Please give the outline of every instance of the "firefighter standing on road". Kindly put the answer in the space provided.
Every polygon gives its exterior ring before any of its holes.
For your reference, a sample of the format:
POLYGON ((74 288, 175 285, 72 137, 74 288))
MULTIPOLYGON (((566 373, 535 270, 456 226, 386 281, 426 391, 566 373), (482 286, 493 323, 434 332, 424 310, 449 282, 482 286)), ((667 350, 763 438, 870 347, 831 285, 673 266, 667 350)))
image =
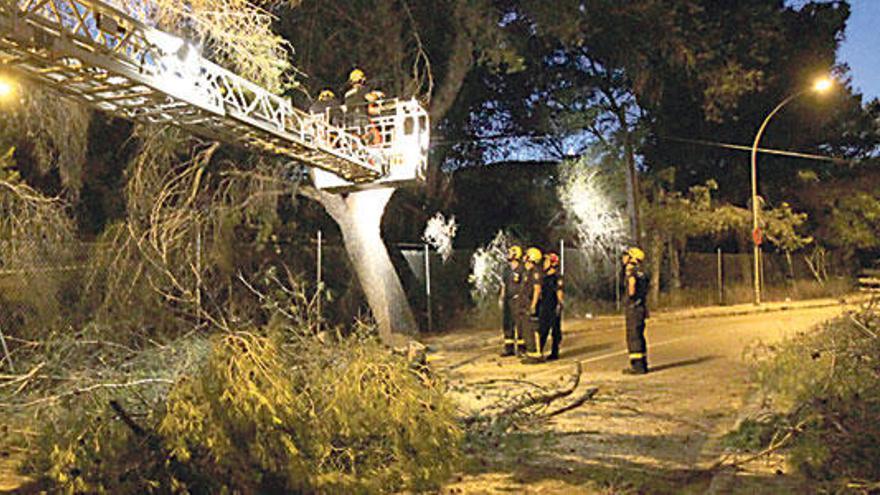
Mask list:
POLYGON ((544 256, 544 274, 542 282, 541 294, 538 312, 540 343, 539 350, 543 354, 548 336, 552 339, 550 353, 546 360, 557 360, 559 356, 559 347, 562 339, 561 326, 561 315, 563 304, 563 280, 559 270, 559 257, 556 253, 550 252, 544 256))
POLYGON ((501 356, 506 357, 521 353, 525 343, 516 313, 518 309, 517 305, 523 273, 521 258, 522 258, 522 247, 514 245, 508 249, 508 258, 509 264, 503 275, 500 298, 502 307, 502 319, 504 344, 501 356))
POLYGON ((623 370, 623 374, 644 374, 648 372, 646 343, 645 336, 645 320, 648 315, 646 300, 648 292, 648 280, 641 265, 645 258, 644 252, 636 247, 631 247, 622 255, 622 262, 624 266, 624 285, 626 297, 625 313, 627 345, 629 354, 630 367, 623 370))
POLYGON ((542 259, 542 252, 537 248, 531 247, 525 252, 524 262, 523 282, 521 286, 519 299, 520 313, 520 328, 525 338, 526 350, 526 355, 523 361, 526 365, 542 362, 543 358, 539 347, 540 343, 538 320, 538 304, 540 300, 543 276, 543 272, 540 266, 542 259))

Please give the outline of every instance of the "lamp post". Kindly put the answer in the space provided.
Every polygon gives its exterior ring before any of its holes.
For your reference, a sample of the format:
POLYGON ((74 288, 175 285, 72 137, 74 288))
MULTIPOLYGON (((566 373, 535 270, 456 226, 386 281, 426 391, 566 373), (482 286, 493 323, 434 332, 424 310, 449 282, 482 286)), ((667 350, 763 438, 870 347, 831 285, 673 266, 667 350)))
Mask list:
POLYGON ((762 235, 759 227, 758 214, 757 169, 757 153, 760 140, 766 128, 773 116, 777 114, 783 107, 793 100, 807 93, 812 92, 822 93, 830 89, 833 84, 831 80, 826 78, 821 78, 810 87, 790 95, 780 102, 765 118, 755 137, 751 153, 751 185, 752 191, 751 195, 752 211, 754 273, 753 277, 754 287, 754 305, 761 305, 760 260, 760 247, 762 235))

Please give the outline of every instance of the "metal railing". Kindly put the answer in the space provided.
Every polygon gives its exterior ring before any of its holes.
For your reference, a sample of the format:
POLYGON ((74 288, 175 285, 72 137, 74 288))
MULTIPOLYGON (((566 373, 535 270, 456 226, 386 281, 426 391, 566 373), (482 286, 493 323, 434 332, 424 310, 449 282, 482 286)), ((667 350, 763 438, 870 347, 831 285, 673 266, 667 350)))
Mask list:
POLYGON ((290 102, 202 57, 192 45, 180 38, 147 25, 116 7, 100 0, 6 0, 0 4, 0 63, 15 72, 113 115, 137 121, 174 124, 197 134, 273 154, 281 154, 334 174, 353 183, 371 182, 381 177, 385 164, 360 141, 360 137, 326 123, 327 128, 342 137, 336 147, 315 138, 306 113, 293 107, 290 102))

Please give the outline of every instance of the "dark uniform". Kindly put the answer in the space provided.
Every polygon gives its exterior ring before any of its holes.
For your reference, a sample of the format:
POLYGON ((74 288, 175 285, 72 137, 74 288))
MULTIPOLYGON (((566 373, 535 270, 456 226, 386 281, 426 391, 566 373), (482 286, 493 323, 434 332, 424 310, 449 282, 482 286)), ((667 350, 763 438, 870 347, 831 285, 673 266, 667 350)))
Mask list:
POLYGON ((638 265, 628 264, 625 269, 625 285, 626 301, 625 312, 627 344, 632 372, 641 374, 648 372, 646 343, 645 336, 645 320, 648 314, 646 303, 648 292, 648 278, 638 265), (634 294, 628 294, 631 279, 635 279, 635 289, 634 294))
POLYGON ((539 349, 543 353, 548 336, 552 338, 550 356, 554 359, 558 357, 560 343, 562 338, 561 327, 561 320, 560 307, 558 297, 558 291, 563 290, 563 278, 555 269, 553 273, 544 274, 542 281, 541 298, 539 303, 538 314, 540 345, 539 349))
POLYGON ((367 111, 368 102, 367 96, 372 90, 365 84, 359 83, 352 86, 344 95, 344 102, 346 109, 346 125, 356 127, 366 127, 369 122, 367 111))
POLYGON ((521 263, 517 263, 516 268, 509 265, 505 271, 503 280, 504 286, 504 295, 502 303, 504 345, 503 354, 508 355, 520 352, 524 348, 525 342, 521 329, 517 324, 518 322, 517 313, 523 273, 523 268, 521 263))
POLYGON ((338 100, 334 97, 332 98, 315 100, 309 108, 309 113, 314 115, 319 114, 325 115, 324 116, 331 125, 339 125, 341 121, 341 111, 338 100))
POLYGON ((525 339, 526 356, 530 358, 540 359, 542 356, 539 347, 540 341, 537 309, 532 313, 531 304, 535 287, 541 287, 543 279, 543 272, 540 267, 533 265, 532 269, 524 268, 523 275, 523 282, 521 286, 519 299, 520 313, 520 322, 519 327, 525 339))
POLYGON ((309 113, 314 114, 326 114, 331 107, 336 106, 336 103, 334 99, 318 99, 311 104, 309 108, 309 113))

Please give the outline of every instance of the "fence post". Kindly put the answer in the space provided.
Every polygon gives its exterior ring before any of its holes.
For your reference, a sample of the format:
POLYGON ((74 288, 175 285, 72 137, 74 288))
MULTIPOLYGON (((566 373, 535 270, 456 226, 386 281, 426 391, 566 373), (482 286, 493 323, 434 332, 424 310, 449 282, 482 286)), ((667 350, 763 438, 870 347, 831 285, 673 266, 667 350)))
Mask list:
POLYGON ((322 316, 322 294, 323 290, 322 275, 322 253, 323 243, 322 230, 319 229, 317 233, 316 265, 316 279, 317 295, 316 306, 317 314, 316 331, 320 333, 320 327, 322 316))
POLYGON ((718 298, 718 305, 723 305, 724 301, 723 294, 723 274, 722 251, 720 247, 717 250, 717 276, 718 298))
POLYGON ((197 315, 196 320, 198 329, 202 324, 202 293, 201 289, 202 281, 202 262, 201 247, 202 243, 201 228, 201 218, 197 217, 195 222, 196 228, 196 278, 196 283, 195 292, 197 315))
POLYGON ((612 257, 612 268, 614 272, 615 276, 614 281, 615 285, 614 289, 615 293, 615 299, 616 311, 620 312, 621 306, 620 281, 620 270, 612 257))
POLYGON ((759 276, 758 281, 761 292, 764 296, 764 299, 766 299, 766 294, 764 294, 764 264, 763 250, 759 250, 759 254, 758 258, 760 270, 759 271, 759 276))
POLYGON ((430 258, 429 245, 425 242, 424 247, 425 277, 425 287, 427 303, 427 321, 429 334, 433 329, 432 306, 431 283, 430 258))
POLYGON ((15 373, 13 362, 6 343, 5 336, 0 328, 0 344, 2 344, 3 351, 5 356, 5 360, 8 361, 8 365, 11 372, 15 373))
POLYGON ((564 276, 565 270, 565 243, 564 239, 560 239, 560 247, 559 251, 560 257, 560 275, 564 276))

